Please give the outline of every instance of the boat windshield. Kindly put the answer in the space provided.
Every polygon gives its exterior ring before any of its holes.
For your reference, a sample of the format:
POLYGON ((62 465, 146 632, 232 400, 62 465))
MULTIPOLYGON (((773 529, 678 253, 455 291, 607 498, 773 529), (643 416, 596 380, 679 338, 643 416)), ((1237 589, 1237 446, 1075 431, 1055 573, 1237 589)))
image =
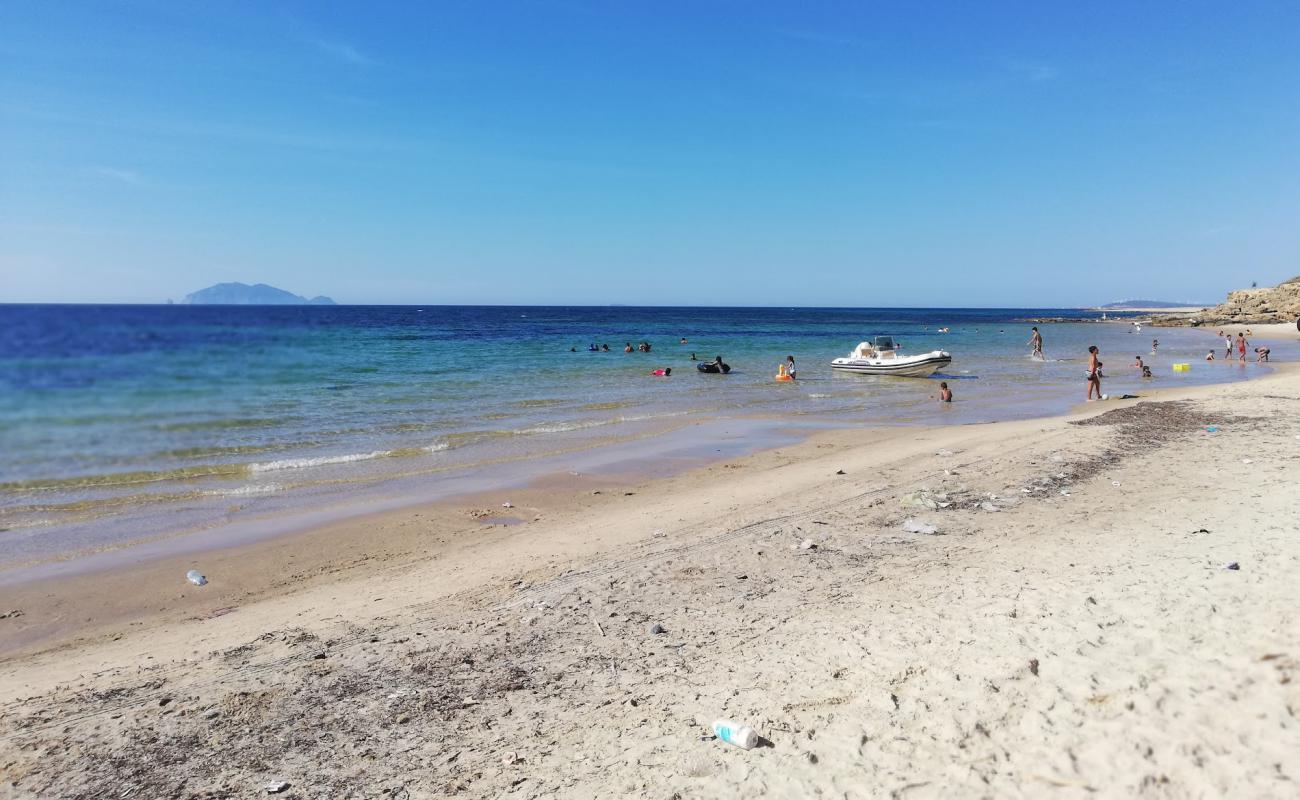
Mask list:
POLYGON ((874 346, 877 351, 891 351, 897 349, 891 336, 876 336, 874 340, 874 346))

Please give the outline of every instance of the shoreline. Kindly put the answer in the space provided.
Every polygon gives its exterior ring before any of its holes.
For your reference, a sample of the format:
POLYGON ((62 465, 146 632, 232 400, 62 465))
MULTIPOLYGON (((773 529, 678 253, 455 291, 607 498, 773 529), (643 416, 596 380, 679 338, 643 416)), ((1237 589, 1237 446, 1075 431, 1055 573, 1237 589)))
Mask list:
MULTIPOLYGON (((437 559, 467 547, 485 546, 529 535, 540 524, 580 516, 638 494, 671 496, 700 481, 716 483, 727 470, 768 467, 774 461, 820 455, 818 450, 863 448, 912 437, 940 439, 968 428, 1054 424, 1138 403, 1198 396, 1234 382, 1183 387, 1154 387, 1135 398, 1075 404, 1065 413, 1021 420, 968 424, 817 429, 792 421, 781 425, 789 439, 777 444, 742 445, 713 457, 700 454, 669 465, 659 456, 633 460, 640 468, 577 475, 552 469, 514 485, 457 493, 431 501, 400 500, 390 508, 329 513, 327 520, 314 523, 291 517, 289 525, 230 542, 160 540, 114 549, 73 560, 47 562, 45 573, 0 585, 5 612, 20 611, 21 622, 0 627, 0 664, 25 655, 124 633, 129 627, 221 615, 248 604, 270 601, 327 583, 437 559), (211 580, 205 588, 190 586, 182 576, 195 568, 211 580), (155 608, 158 596, 169 598, 165 608, 155 608), (88 616, 77 610, 94 609, 88 616)), ((741 423, 745 420, 699 420, 674 431, 677 435, 704 427, 741 423)), ((1243 382, 1254 385, 1288 371, 1276 364, 1270 373, 1243 382)))
MULTIPOLYGON (((627 456, 640 443, 636 440, 586 448, 604 468, 579 474, 554 468, 537 470, 548 458, 528 461, 525 476, 486 488, 446 492, 431 501, 404 496, 358 508, 348 505, 319 512, 287 512, 220 529, 237 535, 216 542, 190 531, 0 572, 1 613, 20 611, 25 618, 21 624, 0 627, 0 661, 93 638, 120 634, 131 626, 229 613, 242 605, 274 599, 327 582, 366 574, 373 561, 390 568, 445 554, 429 546, 458 548, 465 537, 496 541, 524 534, 542 520, 589 512, 593 506, 586 497, 632 495, 657 488, 670 493, 679 485, 716 478, 715 470, 753 459, 760 465, 786 451, 803 452, 827 447, 822 440, 847 439, 861 447, 912 435, 931 437, 969 427, 1048 423, 1173 395, 1190 396, 1238 381, 1184 387, 1152 387, 1134 399, 1074 404, 1064 413, 1016 420, 930 425, 852 427, 813 420, 776 420, 761 418, 703 418, 670 430, 658 449, 627 456), (182 579, 193 568, 214 582, 198 590, 182 579), (702 429, 714 433, 703 449, 691 441, 702 429), (743 438, 757 430, 767 438, 758 444, 743 438), (156 596, 168 596, 167 608, 154 609, 156 596), (742 434, 725 437, 728 427, 741 428, 742 434), (95 608, 88 617, 77 610, 95 608)), ((1272 373, 1245 379, 1245 384, 1266 380, 1280 371, 1273 365, 1272 373)))
MULTIPOLYGON (((509 526, 464 537, 412 511, 364 529, 378 539, 405 529, 412 549, 390 559, 357 550, 352 564, 229 606, 221 581, 200 589, 123 584, 126 588, 183 614, 100 626, 97 635, 3 659, 0 752, 16 791, 91 796, 127 781, 151 796, 184 779, 188 790, 246 794, 272 778, 337 797, 400 784, 411 797, 498 795, 520 785, 527 796, 713 796, 737 790, 805 794, 864 782, 884 793, 920 783, 939 795, 978 780, 999 795, 1047 785, 1108 794, 1130 794, 1152 773, 1179 794, 1264 796, 1300 781, 1282 765, 1299 740, 1285 709, 1296 701, 1294 618, 1300 499, 1288 488, 1299 428, 1300 370, 1287 366, 1251 382, 1165 389, 1141 400, 1091 404, 1085 414, 978 426, 817 433, 807 441, 615 491, 565 498, 538 486, 539 503, 556 502, 534 526, 509 526), (700 737, 714 717, 734 717, 756 726, 771 746, 745 753, 700 737), (937 525, 934 535, 907 532, 908 520, 937 525), (926 507, 937 496, 953 508, 926 507)), ((303 536, 298 549, 324 550, 319 537, 303 536)))

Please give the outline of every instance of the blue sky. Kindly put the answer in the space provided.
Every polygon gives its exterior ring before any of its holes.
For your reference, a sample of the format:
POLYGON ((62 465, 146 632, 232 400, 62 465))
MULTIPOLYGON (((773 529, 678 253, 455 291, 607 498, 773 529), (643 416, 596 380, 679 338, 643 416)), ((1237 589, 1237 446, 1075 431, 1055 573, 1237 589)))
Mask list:
POLYGON ((980 3, 531 2, 351 3, 62 2, 7 0, 0 7, 0 301, 159 302, 225 279, 261 282, 356 303, 574 303, 818 305, 1081 305, 1127 298, 1216 300, 1231 288, 1300 275, 1300 2, 980 3))

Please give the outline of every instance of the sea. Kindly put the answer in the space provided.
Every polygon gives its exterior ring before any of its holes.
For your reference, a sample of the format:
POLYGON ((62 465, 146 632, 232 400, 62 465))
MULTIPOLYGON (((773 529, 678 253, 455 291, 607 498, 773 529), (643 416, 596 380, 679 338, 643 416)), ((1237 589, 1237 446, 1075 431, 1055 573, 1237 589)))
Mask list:
POLYGON ((526 484, 546 474, 656 473, 793 441, 810 431, 844 427, 977 424, 1063 413, 1084 399, 1087 346, 1100 346, 1108 395, 1141 394, 1157 387, 1243 380, 1268 367, 1203 361, 1207 349, 1223 345, 1206 331, 1097 323, 1101 313, 1059 309, 949 309, 374 306, 181 306, 0 305, 0 583, 34 565, 179 536, 212 547, 335 516, 526 484), (952 365, 928 380, 833 373, 828 362, 876 335, 892 335, 908 354, 943 348, 953 355, 952 365), (1064 317, 1087 321, 1038 324, 1045 340, 1045 360, 1030 358, 1030 320, 1064 317), (700 374, 693 362, 718 357, 733 367, 728 375, 700 374), (797 358, 798 381, 779 384, 773 376, 788 354, 797 358), (950 405, 931 399, 946 380, 956 396, 950 405), (1130 366, 1139 354, 1154 370, 1149 380, 1130 366), (1174 362, 1191 362, 1189 372, 1172 371, 1174 362))

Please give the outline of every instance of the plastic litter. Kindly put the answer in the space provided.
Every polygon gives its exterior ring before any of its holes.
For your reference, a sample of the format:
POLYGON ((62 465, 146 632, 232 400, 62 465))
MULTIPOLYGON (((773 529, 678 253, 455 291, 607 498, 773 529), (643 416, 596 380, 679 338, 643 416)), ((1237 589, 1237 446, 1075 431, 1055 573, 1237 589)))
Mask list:
POLYGON ((920 490, 903 495, 900 500, 903 507, 914 508, 923 508, 931 510, 948 507, 951 503, 947 494, 932 494, 925 490, 920 490))
POLYGON ((202 586, 207 584, 208 582, 207 578, 197 570, 192 570, 187 572, 186 577, 189 582, 197 586, 202 586))
POLYGON ((1206 431, 1211 433, 1218 432, 1219 428, 1217 426, 1211 425, 1206 427, 1206 431))
POLYGON ((909 518, 904 521, 902 525, 903 530, 910 533, 929 534, 937 534, 938 528, 934 525, 909 518))
POLYGON ((1238 562, 1229 562, 1223 566, 1223 569, 1228 570, 1239 571, 1240 567, 1238 562))
POLYGON ((999 506, 987 501, 979 503, 979 508, 987 512, 999 512, 1002 510, 999 506))
POLYGON ((804 539, 797 545, 798 549, 803 550, 808 550, 816 548, 816 544, 810 539, 804 539))
POLYGON ((758 744, 759 738, 755 731, 750 727, 741 725, 730 720, 718 720, 713 723, 712 728, 718 739, 724 742, 746 750, 752 749, 758 744))
POLYGON ((504 508, 513 508, 513 504, 510 502, 506 502, 502 504, 503 509, 504 508))
POLYGON ((286 791, 290 786, 288 781, 272 780, 263 785, 263 789, 270 794, 277 794, 286 791))

